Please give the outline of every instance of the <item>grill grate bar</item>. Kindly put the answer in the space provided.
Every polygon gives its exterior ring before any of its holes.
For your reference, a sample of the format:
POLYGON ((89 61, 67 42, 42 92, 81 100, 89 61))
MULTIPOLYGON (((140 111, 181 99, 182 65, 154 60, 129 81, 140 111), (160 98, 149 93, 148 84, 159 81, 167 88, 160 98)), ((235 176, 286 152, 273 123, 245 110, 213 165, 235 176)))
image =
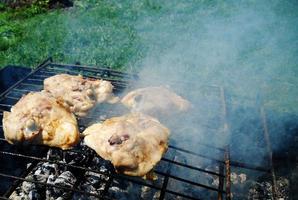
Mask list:
POLYGON ((163 161, 166 161, 174 164, 177 165, 185 167, 191 169, 203 172, 214 175, 221 177, 225 177, 225 175, 223 174, 218 173, 208 170, 207 170, 200 168, 189 165, 175 161, 176 160, 171 160, 166 158, 162 158, 163 161))
POLYGON ((32 87, 36 87, 42 89, 42 86, 40 84, 28 83, 21 83, 20 86, 25 86, 32 87))
POLYGON ((166 192, 174 195, 183 197, 188 199, 197 200, 201 200, 201 199, 187 195, 183 194, 170 190, 166 190, 166 192))
POLYGON ((14 88, 13 90, 8 93, 15 93, 13 92, 22 93, 26 93, 31 91, 33 90, 23 89, 14 88))
MULTIPOLYGON (((126 81, 124 81, 116 79, 108 78, 100 76, 91 75, 87 74, 83 74, 82 73, 83 77, 99 79, 103 79, 109 81, 115 86, 123 87, 127 87, 128 86, 128 82, 126 81)), ((56 72, 58 73, 54 72, 50 72, 43 70, 41 70, 41 72, 46 73, 50 74, 48 75, 50 76, 46 76, 43 78, 47 78, 54 75, 60 74, 62 73, 56 72)), ((36 79, 28 79, 28 81, 43 82, 44 79, 38 79, 34 78, 36 79)), ((78 75, 79 73, 71 71, 67 71, 67 74, 74 75, 78 75)))
POLYGON ((170 145, 169 146, 169 147, 174 149, 178 151, 179 151, 193 155, 194 155, 204 158, 220 163, 224 164, 224 161, 211 157, 207 156, 203 154, 198 153, 188 150, 187 150, 177 147, 170 145))
POLYGON ((30 78, 27 80, 34 81, 43 81, 44 79, 54 75, 61 74, 61 72, 68 74, 75 75, 81 74, 81 75, 92 78, 102 79, 107 80, 112 82, 116 82, 126 84, 130 81, 127 81, 115 78, 103 77, 101 75, 97 75, 87 74, 83 72, 78 71, 78 72, 73 71, 69 70, 57 70, 47 69, 48 68, 40 70, 41 71, 39 72, 44 74, 38 74, 31 76, 35 78, 30 78), (49 75, 44 75, 47 74, 49 75), (36 78, 34 77, 37 76, 36 78))
POLYGON ((6 97, 6 98, 15 100, 19 100, 20 98, 9 96, 9 92, 7 96, 6 97))
POLYGON ((101 72, 106 73, 113 76, 118 76, 122 78, 129 78, 134 77, 132 78, 136 78, 138 77, 134 74, 127 73, 114 70, 107 68, 99 67, 101 68, 95 67, 86 66, 80 65, 74 65, 66 64, 53 63, 49 64, 52 66, 63 67, 75 67, 85 71, 89 71, 95 73, 101 72))
POLYGON ((165 173, 163 172, 155 171, 156 173, 164 176, 169 176, 167 177, 172 178, 178 180, 182 182, 188 183, 192 185, 205 188, 213 191, 225 193, 225 191, 221 190, 220 190, 217 188, 215 188, 202 184, 192 181, 182 178, 179 177, 174 175, 165 173))
POLYGON ((12 106, 13 105, 2 103, 0 103, 0 106, 5 107, 11 108, 12 106))

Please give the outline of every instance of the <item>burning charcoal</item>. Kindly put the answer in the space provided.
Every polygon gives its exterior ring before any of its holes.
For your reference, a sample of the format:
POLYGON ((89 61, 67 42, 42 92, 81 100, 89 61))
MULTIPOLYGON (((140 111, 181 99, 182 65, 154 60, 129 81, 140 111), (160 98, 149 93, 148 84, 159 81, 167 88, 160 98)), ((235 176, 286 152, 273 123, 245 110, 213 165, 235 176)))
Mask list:
MULTIPOLYGON (((22 184, 21 188, 23 192, 27 194, 32 190, 36 188, 36 184, 31 182, 24 181, 22 184)), ((34 180, 33 176, 31 175, 29 176, 27 176, 26 179, 30 180, 34 180)))
POLYGON ((89 192, 91 193, 100 195, 100 193, 104 190, 106 183, 105 178, 104 180, 104 175, 88 171, 84 174, 85 179, 81 185, 80 188, 81 189, 84 191, 89 192))
POLYGON ((48 160, 52 160, 59 161, 63 158, 62 151, 61 151, 57 149, 49 149, 47 154, 47 158, 48 160))
POLYGON ((69 164, 74 165, 82 166, 87 165, 94 156, 94 152, 82 142, 78 145, 79 151, 77 152, 71 151, 67 151, 63 153, 63 160, 64 162, 69 164))
POLYGON ((41 200, 42 199, 40 194, 39 193, 36 189, 32 190, 31 190, 28 195, 29 199, 32 200, 36 200, 40 199, 41 200))
MULTIPOLYGON (((25 181, 21 183, 21 184, 14 192, 11 196, 10 198, 13 199, 44 199, 45 193, 44 195, 45 186, 42 184, 35 183, 27 181, 25 181)), ((48 179, 48 177, 52 174, 57 174, 58 172, 58 168, 57 164, 45 163, 38 163, 36 167, 26 176, 26 179, 39 182, 42 183, 46 183, 48 179)))
POLYGON ((147 199, 158 200, 160 195, 160 192, 153 189, 147 186, 142 186, 141 193, 141 199, 147 199))
MULTIPOLYGON (((109 169, 113 170, 110 163, 101 158, 95 155, 89 164, 90 168, 97 171, 101 172, 102 173, 98 173, 91 171, 86 171, 84 175, 83 176, 84 178, 81 183, 78 189, 88 192, 99 195, 101 195, 101 193, 104 189, 108 180, 109 180, 110 171, 109 169)), ((97 199, 93 197, 87 198, 88 197, 81 195, 83 194, 75 194, 76 199, 97 199)))
MULTIPOLYGON (((248 198, 249 200, 260 199, 273 199, 272 187, 272 183, 267 181, 262 181, 264 182, 256 182, 249 190, 248 198)), ((277 182, 276 194, 278 199, 282 199, 287 200, 289 199, 289 180, 283 177, 279 177, 276 182, 277 182)))
POLYGON ((267 182, 262 182, 260 183, 256 183, 249 191, 248 199, 250 200, 261 199, 273 199, 272 191, 272 187, 271 183, 267 182))
POLYGON ((284 177, 280 177, 277 181, 277 195, 279 198, 280 199, 288 200, 289 198, 289 180, 284 177))
POLYGON ((88 158, 88 156, 87 156, 83 153, 69 152, 65 152, 63 157, 63 161, 68 164, 75 165, 79 165, 79 166, 84 164, 88 158))
MULTIPOLYGON (((65 171, 57 177, 56 177, 52 175, 49 176, 47 183, 50 184, 57 186, 67 187, 68 188, 72 188, 74 185, 76 181, 76 179, 73 174, 69 171, 65 171)), ((49 187, 51 186, 47 187, 46 195, 47 199, 69 199, 71 194, 71 191, 63 189, 56 187, 49 187)))
MULTIPOLYGON (((45 175, 56 174, 58 173, 58 166, 57 164, 47 163, 43 163, 40 170, 41 171, 40 173, 45 175)), ((38 171, 38 170, 35 173, 35 175, 38 171)))
POLYGON ((98 170, 104 173, 109 173, 114 170, 113 166, 110 161, 105 160, 97 156, 95 156, 92 160, 91 165, 90 165, 92 170, 98 170))
POLYGON ((125 181, 121 179, 114 179, 112 184, 109 188, 108 192, 110 197, 113 199, 132 199, 130 198, 129 197, 129 188, 131 188, 133 183, 125 181))

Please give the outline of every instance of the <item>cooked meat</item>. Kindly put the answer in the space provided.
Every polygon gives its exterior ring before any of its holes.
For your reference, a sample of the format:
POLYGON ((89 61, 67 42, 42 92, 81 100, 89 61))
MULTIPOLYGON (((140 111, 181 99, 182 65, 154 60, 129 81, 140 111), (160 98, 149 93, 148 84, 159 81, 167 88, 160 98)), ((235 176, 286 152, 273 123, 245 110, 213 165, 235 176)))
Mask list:
POLYGON ((56 98, 58 99, 76 115, 80 117, 86 116, 89 110, 99 103, 105 102, 114 103, 118 101, 118 98, 113 96, 112 92, 113 86, 109 81, 88 79, 84 79, 81 75, 75 76, 70 75, 66 74, 59 74, 48 78, 44 80, 44 89, 52 94, 56 98))
POLYGON ((152 116, 167 115, 171 113, 179 112, 188 110, 190 106, 189 102, 165 87, 159 86, 161 87, 148 87, 139 89, 129 92, 126 96, 122 98, 121 102, 127 107, 131 109, 134 112, 141 112, 152 115, 152 116))
POLYGON ((85 142, 89 147, 93 149, 103 158, 112 162, 117 172, 133 176, 144 176, 159 162, 163 154, 166 152, 168 145, 169 130, 156 119, 140 113, 133 113, 126 115, 112 118, 107 120, 102 123, 93 124, 84 131, 83 135, 85 135, 85 142))
POLYGON ((69 149, 77 143, 79 139, 79 133, 75 116, 57 102, 55 98, 45 91, 39 92, 32 92, 23 97, 11 108, 11 112, 3 112, 3 127, 5 138, 9 143, 22 143, 22 142, 47 145, 64 149, 69 149))

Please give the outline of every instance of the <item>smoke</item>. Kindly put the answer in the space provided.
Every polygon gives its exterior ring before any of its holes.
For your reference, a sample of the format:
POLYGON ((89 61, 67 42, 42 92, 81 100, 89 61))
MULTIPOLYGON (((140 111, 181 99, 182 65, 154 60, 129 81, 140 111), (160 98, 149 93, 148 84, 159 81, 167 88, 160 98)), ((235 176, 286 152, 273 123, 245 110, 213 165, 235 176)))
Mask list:
MULTIPOLYGON (((107 62, 106 57, 120 58, 125 57, 129 72, 132 68, 138 70, 139 79, 133 87, 138 88, 148 86, 165 85, 191 102, 194 107, 189 112, 174 116, 170 119, 160 119, 172 130, 171 143, 184 148, 223 159, 223 155, 209 148, 201 147, 198 143, 204 143, 217 146, 231 145, 231 155, 233 160, 246 162, 257 165, 268 166, 266 158, 268 154, 264 134, 264 127, 260 113, 259 106, 264 106, 268 123, 268 128, 274 151, 288 151, 287 146, 293 132, 290 130, 298 130, 296 121, 298 110, 297 67, 298 59, 297 55, 298 37, 298 4, 294 1, 257 1, 253 0, 245 1, 234 0, 224 1, 160 1, 148 0, 129 3, 112 1, 113 9, 119 11, 113 18, 122 18, 117 24, 106 19, 80 20, 73 18, 70 24, 73 30, 91 29, 90 34, 85 36, 83 48, 75 47, 83 41, 77 41, 75 36, 71 34, 69 43, 70 53, 85 54, 92 60, 92 65, 101 63, 116 66, 115 59, 107 62), (108 48, 116 43, 122 46, 130 46, 132 38, 137 44, 136 48, 129 53, 140 57, 126 57, 126 48, 108 48), (227 111, 228 133, 224 133, 224 111, 220 87, 224 88, 226 96, 227 111), (111 31, 111 37, 104 38, 97 43, 92 42, 99 32, 104 36, 106 31, 111 31), (134 31, 121 31, 121 29, 127 30, 127 26, 134 27, 134 31), (91 46, 96 51, 84 51, 91 46), (98 28, 90 25, 98 22, 98 28), (115 29, 104 29, 107 25, 115 29)), ((200 167, 200 162, 195 164, 200 167)))
MULTIPOLYGON (((266 144, 263 133, 264 126, 260 116, 259 105, 264 106, 267 112, 267 121, 278 121, 282 127, 286 120, 277 113, 288 113, 292 115, 297 115, 297 97, 298 91, 295 86, 297 82, 297 34, 298 21, 295 12, 297 5, 294 1, 201 1, 197 2, 189 1, 169 1, 165 2, 153 1, 147 1, 146 5, 148 8, 138 19, 135 26, 141 41, 146 50, 144 58, 135 63, 139 68, 140 79, 135 88, 156 85, 167 85, 174 91, 191 101, 196 107, 188 114, 181 116, 175 116, 176 120, 171 119, 172 123, 166 122, 170 126, 174 125, 173 132, 180 132, 175 138, 179 146, 191 147, 199 151, 205 151, 197 146, 198 142, 221 146, 230 143, 234 150, 232 153, 235 160, 246 161, 259 165, 266 165, 264 159, 267 154, 266 144), (223 134, 222 130, 217 123, 222 123, 222 102, 220 98, 220 89, 205 86, 208 85, 216 85, 224 88, 227 96, 228 114, 228 121, 230 125, 230 135, 223 134)), ((280 149, 285 145, 279 135, 281 131, 269 127, 271 136, 274 140, 274 149, 280 149)))

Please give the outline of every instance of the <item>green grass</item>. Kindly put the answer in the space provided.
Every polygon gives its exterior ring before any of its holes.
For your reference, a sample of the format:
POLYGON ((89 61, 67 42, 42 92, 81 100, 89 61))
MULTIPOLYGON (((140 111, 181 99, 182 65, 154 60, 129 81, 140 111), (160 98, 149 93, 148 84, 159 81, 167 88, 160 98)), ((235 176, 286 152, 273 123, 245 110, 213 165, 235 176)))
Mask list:
POLYGON ((135 72, 147 67, 148 71, 157 70, 162 79, 167 78, 186 78, 196 84, 214 84, 224 86, 230 94, 248 99, 255 99, 259 91, 263 95, 265 100, 264 104, 271 108, 298 113, 297 88, 298 61, 297 56, 298 15, 296 11, 298 7, 294 0, 263 1, 213 0, 186 1, 180 0, 165 1, 151 0, 100 0, 76 0, 73 8, 50 10, 45 10, 43 6, 33 6, 16 10, 9 9, 0 5, 0 67, 10 64, 23 65, 33 67, 51 55, 56 62, 71 63, 80 62, 86 65, 108 66, 116 69, 135 72))
POLYGON ((57 10, 52 10, 44 12, 30 12, 29 8, 17 11, 8 9, 1 13, 0 18, 0 66, 4 66, 8 64, 12 64, 32 66, 36 66, 41 60, 51 56, 58 62, 73 63, 77 61, 85 64, 94 65, 103 65, 118 69, 129 66, 142 55, 139 46, 140 42, 133 26, 133 10, 129 13, 113 4, 108 2, 100 1, 99 3, 79 1, 73 8, 57 10))

